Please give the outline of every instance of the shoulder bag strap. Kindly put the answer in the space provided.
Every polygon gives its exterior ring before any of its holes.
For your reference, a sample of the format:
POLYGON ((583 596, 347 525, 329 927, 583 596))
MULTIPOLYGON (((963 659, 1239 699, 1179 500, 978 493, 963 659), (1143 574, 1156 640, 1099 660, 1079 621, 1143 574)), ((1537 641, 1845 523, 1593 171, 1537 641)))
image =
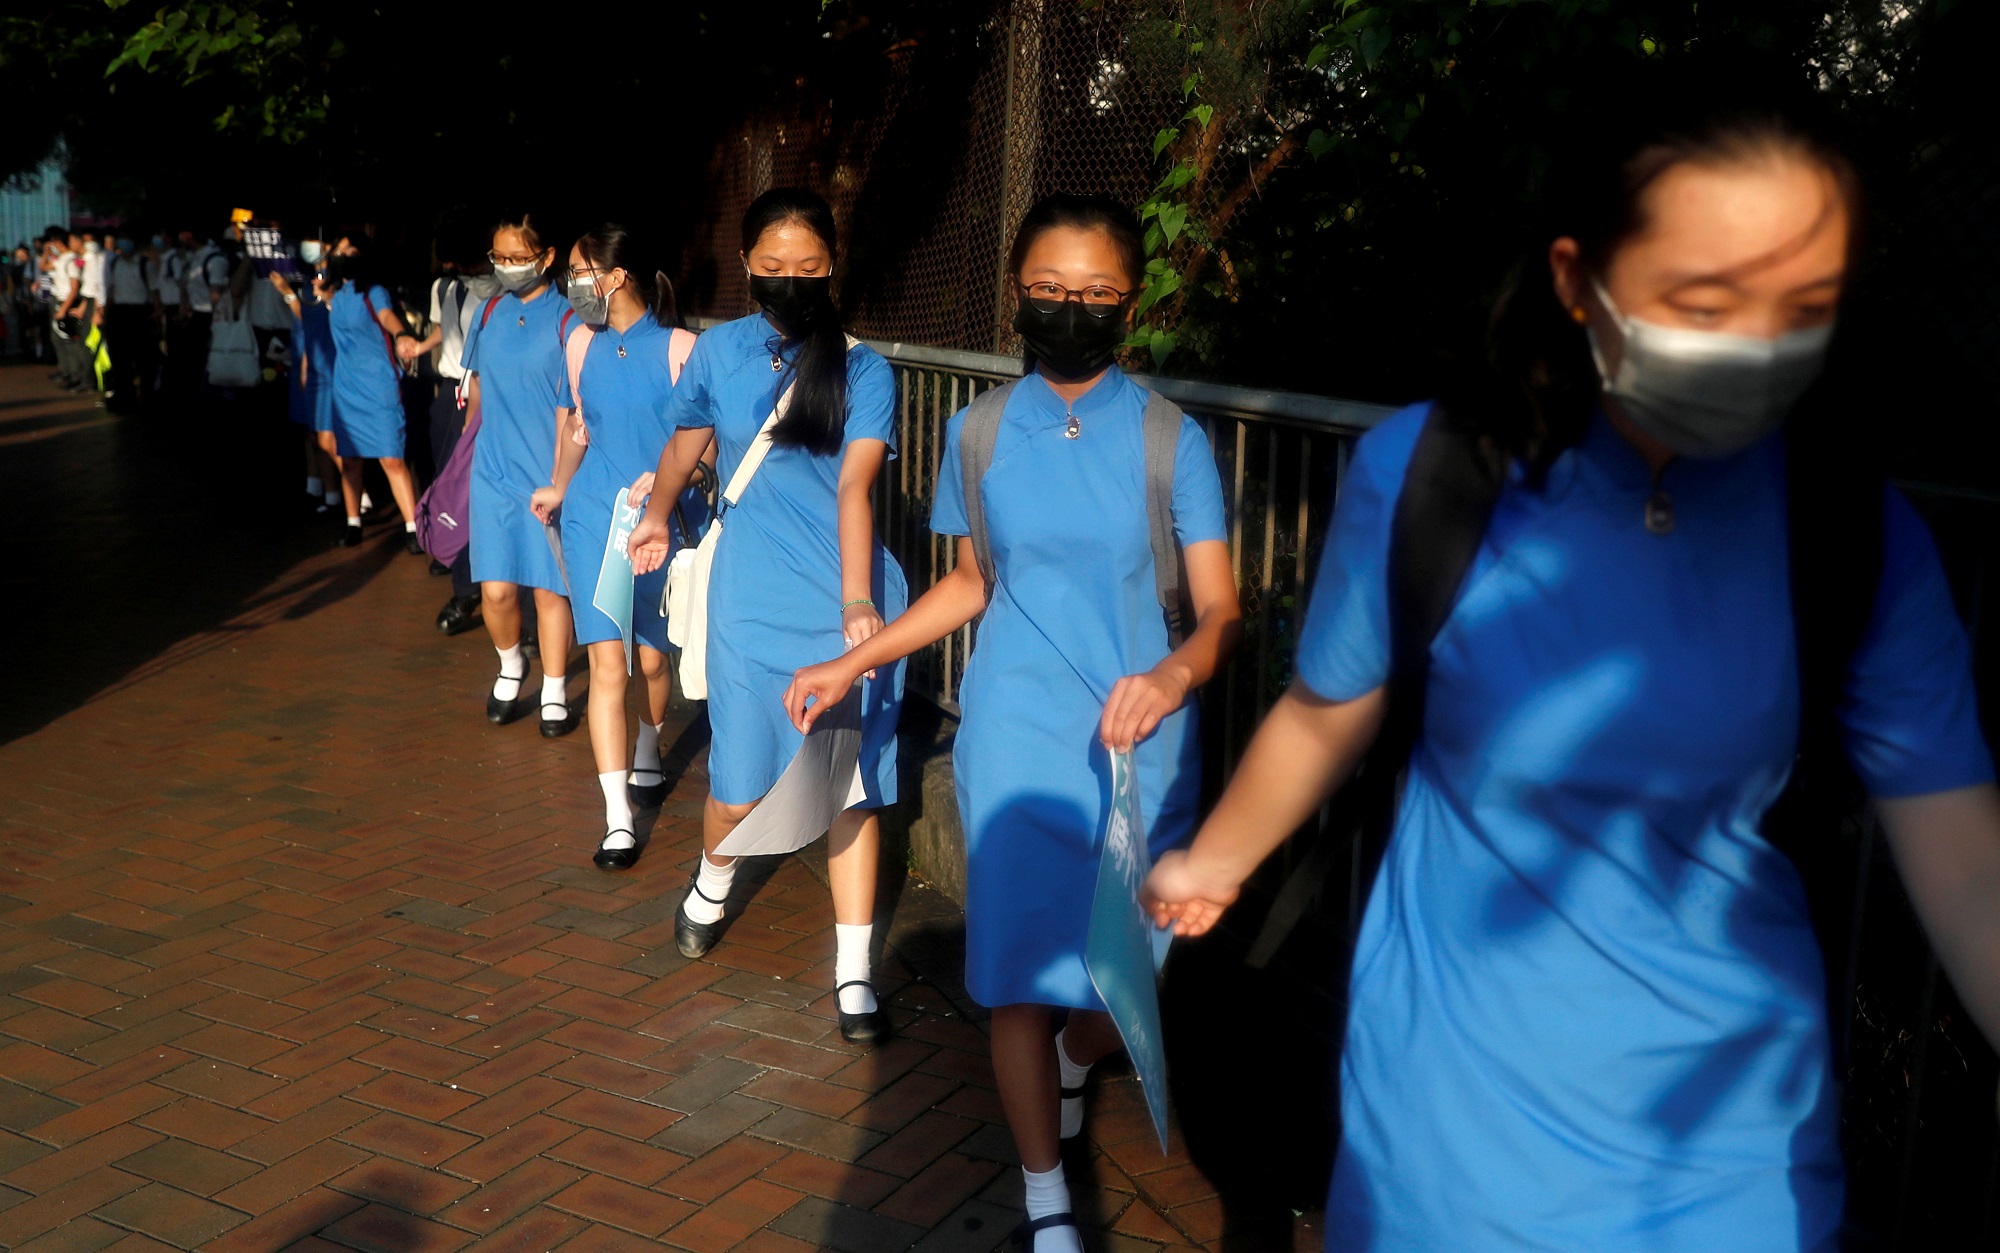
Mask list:
POLYGON ((1390 666, 1385 723, 1353 777, 1334 799, 1334 819, 1282 886, 1245 961, 1258 969, 1268 963, 1315 898, 1336 860, 1346 854, 1354 857, 1355 872, 1350 891, 1350 927, 1357 926, 1375 870, 1393 827, 1400 784, 1422 727, 1432 642, 1452 612, 1506 481, 1508 456, 1467 422, 1437 404, 1428 415, 1405 474, 1392 521, 1387 575, 1390 628, 1390 666), (1354 843, 1335 837, 1351 831, 1354 843))
POLYGON ((1010 380, 975 396, 967 407, 960 433, 960 463, 962 487, 968 528, 989 605, 997 579, 986 523, 981 488, 984 476, 991 463, 999 429, 1007 401, 1018 380, 1010 380))
MULTIPOLYGON (((788 409, 795 389, 794 382, 788 384, 778 399, 771 413, 759 429, 718 502, 718 516, 737 504, 772 446, 772 432, 788 409)), ((849 353, 862 342, 850 334, 846 339, 849 353)))
POLYGON ((1177 647, 1185 637, 1183 614, 1180 552, 1174 525, 1173 498, 1177 451, 1184 414, 1173 402, 1149 389, 1143 422, 1144 459, 1149 527, 1155 569, 1157 597, 1167 623, 1170 647, 1177 647))

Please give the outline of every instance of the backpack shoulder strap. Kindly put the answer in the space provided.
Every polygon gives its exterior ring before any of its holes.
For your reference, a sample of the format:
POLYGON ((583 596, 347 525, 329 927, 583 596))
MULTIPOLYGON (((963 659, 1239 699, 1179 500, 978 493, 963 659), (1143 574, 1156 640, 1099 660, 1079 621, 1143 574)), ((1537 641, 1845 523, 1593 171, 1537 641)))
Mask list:
POLYGON ((1143 421, 1144 464, 1149 525, 1154 565, 1157 597, 1167 623, 1170 647, 1177 647, 1184 638, 1180 552, 1173 518, 1173 496, 1177 451, 1184 413, 1174 402, 1148 389, 1143 421))
POLYGON ((1454 608, 1507 479, 1508 456, 1466 420, 1438 403, 1427 416, 1407 467, 1392 519, 1387 573, 1390 635, 1390 665, 1385 722, 1363 762, 1336 801, 1338 815, 1354 834, 1355 846, 1329 832, 1316 840, 1280 889, 1245 962, 1259 968, 1267 964, 1311 904, 1336 859, 1355 852, 1354 925, 1393 826, 1400 780, 1422 729, 1432 643, 1454 608))
POLYGON ((483 330, 494 309, 501 299, 501 295, 497 294, 488 298, 482 308, 479 320, 479 327, 483 330))
POLYGON ((668 353, 668 361, 671 381, 677 384, 693 350, 697 337, 695 333, 684 328, 676 327, 670 329, 670 339, 668 353))
MULTIPOLYGON (((579 421, 583 418, 580 387, 581 373, 588 350, 595 334, 594 328, 586 323, 580 323, 563 340, 564 354, 571 399, 579 421)), ((567 313, 564 320, 566 324, 568 317, 567 313)))
POLYGON ((981 485, 991 462, 1005 406, 1018 380, 1010 380, 976 395, 965 409, 959 445, 962 488, 968 528, 989 604, 997 578, 986 525, 981 485))

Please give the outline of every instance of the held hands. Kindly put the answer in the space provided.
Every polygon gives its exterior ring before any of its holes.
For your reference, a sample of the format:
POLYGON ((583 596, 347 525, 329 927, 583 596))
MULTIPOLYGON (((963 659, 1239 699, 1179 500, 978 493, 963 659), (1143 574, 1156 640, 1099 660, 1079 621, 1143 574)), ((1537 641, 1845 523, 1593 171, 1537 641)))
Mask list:
POLYGON ((531 510, 539 520, 546 525, 550 523, 563 502, 565 495, 564 490, 553 486, 544 486, 535 490, 530 499, 531 510))
POLYGON ((396 341, 396 351, 399 359, 406 363, 414 360, 421 355, 417 339, 406 337, 399 337, 396 341))
MULTIPOLYGON (((651 493, 655 479, 655 471, 645 471, 632 484, 627 495, 627 507, 639 507, 643 505, 647 496, 651 493)), ((576 429, 579 434, 584 429, 579 425, 576 429)), ((578 442, 587 442, 587 438, 578 442)))
POLYGON ((1203 873, 1186 850, 1174 850, 1160 856, 1141 889, 1139 903, 1157 927, 1172 925, 1176 935, 1192 937, 1201 935, 1210 930, 1240 894, 1240 885, 1203 873))
POLYGON ((1146 673, 1126 676, 1116 682, 1106 703, 1100 725, 1100 739, 1111 751, 1128 751, 1152 733, 1162 719, 1181 707, 1188 697, 1188 683, 1172 668, 1157 668, 1146 673))

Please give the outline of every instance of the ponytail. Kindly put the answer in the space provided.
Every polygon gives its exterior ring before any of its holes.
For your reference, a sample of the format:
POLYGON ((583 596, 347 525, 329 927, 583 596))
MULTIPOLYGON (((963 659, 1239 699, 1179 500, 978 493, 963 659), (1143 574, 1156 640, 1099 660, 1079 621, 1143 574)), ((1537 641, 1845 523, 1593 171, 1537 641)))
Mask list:
POLYGON ((621 225, 605 222, 580 237, 576 245, 593 266, 602 271, 622 269, 660 326, 670 328, 681 324, 673 283, 653 252, 650 243, 621 225))

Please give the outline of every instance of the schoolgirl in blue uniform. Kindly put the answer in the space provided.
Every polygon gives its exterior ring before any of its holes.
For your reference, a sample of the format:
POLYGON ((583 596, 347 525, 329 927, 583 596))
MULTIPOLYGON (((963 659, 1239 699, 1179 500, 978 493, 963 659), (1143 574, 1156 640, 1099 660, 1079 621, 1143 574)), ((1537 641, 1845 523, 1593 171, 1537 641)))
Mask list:
MULTIPOLYGON (((1343 1124, 1325 1225, 1329 1250, 1828 1250, 1838 1246, 1844 1188, 1822 966, 1798 872, 1759 828, 1791 772, 1802 726, 1786 460, 1826 427, 1840 398, 1824 391, 1790 444, 1776 430, 1820 368, 1848 272, 1857 196, 1847 160, 1803 128, 1762 112, 1677 119, 1622 149, 1575 203, 1541 277, 1513 293, 1494 319, 1494 377, 1452 409, 1512 454, 1509 472, 1450 615, 1432 643, 1422 725, 1355 951, 1341 1081, 1343 1124)), ((1989 1040, 2000 1033, 2000 800, 1974 706, 1968 647, 1927 531, 1901 495, 1888 490, 1879 521, 1884 558, 1842 692, 1826 693, 1936 951, 1989 1040)), ((1381 724, 1389 668, 1390 532, 1430 405, 1399 413, 1362 439, 1343 486, 1298 650, 1296 681, 1257 734, 1228 790, 1188 851, 1160 859, 1148 885, 1160 916, 1190 935, 1208 928, 1260 860, 1325 800, 1381 724)))
POLYGON ((485 703, 488 720, 508 724, 526 711, 527 660, 522 647, 521 591, 531 589, 536 609, 542 678, 539 698, 540 734, 552 738, 570 733, 575 724, 566 697, 566 674, 572 631, 568 589, 549 531, 531 507, 533 493, 550 484, 557 448, 556 428, 566 386, 561 327, 570 305, 549 282, 556 252, 527 215, 495 226, 489 257, 502 292, 482 303, 473 314, 463 353, 469 411, 479 414, 468 501, 470 574, 480 588, 483 620, 498 657, 499 672, 485 703))
MULTIPOLYGON (((812 192, 781 188, 761 195, 744 214, 742 256, 763 311, 703 333, 669 404, 668 421, 678 429, 660 459, 645 518, 631 540, 637 569, 657 570, 669 552, 668 511, 707 448, 718 447, 718 476, 725 485, 789 387, 790 405, 771 433, 772 449, 727 517, 709 588, 706 670, 711 725, 710 787, 699 872, 676 917, 676 945, 689 957, 701 956, 715 943, 735 865, 709 856, 773 785, 802 745, 779 700, 794 669, 829 651, 868 638, 903 609, 908 596, 902 572, 875 534, 870 491, 894 446, 892 374, 885 360, 863 345, 849 346, 829 291, 837 244, 831 210, 812 192)), ((870 984, 870 952, 879 848, 878 808, 896 800, 895 731, 901 700, 901 668, 884 664, 862 694, 861 801, 838 817, 829 834, 829 864, 836 919, 836 996, 841 1029, 847 1039, 867 1043, 887 1029, 870 984)))
MULTIPOLYGON (((660 611, 665 569, 635 577, 631 619, 644 711, 627 771, 625 712, 630 671, 619 625, 595 605, 594 592, 609 540, 616 497, 650 494, 655 466, 673 431, 667 420, 670 396, 695 337, 678 327, 672 284, 631 231, 606 223, 579 239, 568 256, 566 284, 570 318, 564 323, 566 355, 583 352, 573 394, 567 371, 562 382, 564 419, 558 438, 553 484, 533 493, 535 514, 560 520, 564 559, 574 584, 573 605, 576 635, 587 651, 590 669, 589 733, 606 806, 606 834, 592 860, 601 868, 620 871, 636 864, 638 854, 633 825, 633 804, 658 805, 664 789, 659 740, 670 694, 666 624, 660 611)), ((695 490, 683 499, 681 515, 691 527, 701 524, 702 497, 695 490)))
MULTIPOLYGON (((287 391, 289 419, 302 428, 307 444, 308 492, 316 480, 324 497, 318 511, 325 512, 337 504, 339 466, 332 419, 334 346, 326 301, 328 290, 322 274, 314 272, 304 293, 297 292, 283 276, 274 272, 268 277, 292 315, 287 391)), ((316 241, 310 256, 301 246, 301 257, 311 267, 319 260, 316 241)))
POLYGON ((1038 204, 1025 217, 1009 258, 1020 332, 1035 367, 1007 398, 983 483, 964 483, 960 447, 965 414, 949 423, 932 520, 933 531, 959 538, 956 567, 901 618, 839 660, 800 670, 784 699, 801 725, 842 696, 856 676, 934 642, 984 614, 959 694, 963 713, 953 759, 967 846, 967 990, 993 1011, 991 1052, 999 1090, 1023 1162, 1027 1210, 1022 1242, 1036 1253, 1073 1253, 1081 1247, 1058 1154, 1059 1140, 1081 1131, 1082 1097, 1059 1098, 1059 1089, 1079 1089, 1091 1064, 1120 1045, 1082 961, 1111 787, 1109 751, 1134 751, 1147 836, 1156 854, 1186 841, 1194 827, 1201 780, 1191 694, 1214 674, 1240 634, 1240 614, 1226 541, 1220 479, 1207 439, 1193 419, 1182 419, 1173 467, 1171 518, 1186 565, 1195 626, 1173 649, 1155 588, 1143 436, 1148 394, 1111 362, 1126 333, 1146 261, 1133 214, 1104 197, 1058 196, 1038 204), (991 601, 971 543, 965 501, 980 492, 995 569, 991 601))
POLYGON ((376 281, 369 254, 344 241, 350 250, 335 257, 331 271, 335 288, 326 308, 334 346, 332 423, 341 464, 342 490, 348 518, 340 543, 349 547, 362 541, 363 460, 376 460, 388 481, 405 523, 405 550, 414 555, 423 555, 415 534, 416 487, 404 457, 405 422, 400 389, 401 370, 394 341, 408 334, 390 292, 376 281))

